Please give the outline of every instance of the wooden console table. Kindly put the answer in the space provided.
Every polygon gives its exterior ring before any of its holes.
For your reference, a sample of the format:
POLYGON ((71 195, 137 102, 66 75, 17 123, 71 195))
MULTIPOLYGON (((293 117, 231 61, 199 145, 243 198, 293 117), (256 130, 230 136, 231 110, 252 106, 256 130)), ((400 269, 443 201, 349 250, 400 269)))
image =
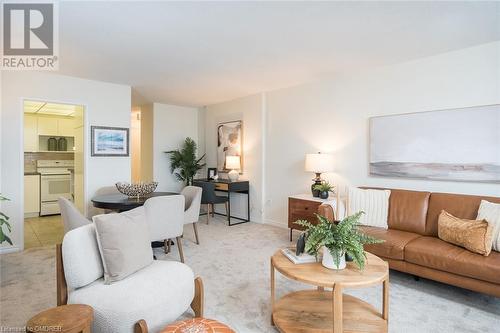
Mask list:
MULTIPOLYGON (((203 179, 194 179, 193 182, 193 186, 197 186, 196 183, 209 182, 215 184, 215 191, 218 191, 227 193, 228 199, 228 213, 229 217, 228 225, 231 226, 240 224, 245 223, 250 221, 250 202, 249 181, 232 181, 224 179, 213 180, 203 179), (241 193, 247 195, 247 218, 245 219, 233 216, 231 216, 231 193, 241 193), (242 221, 237 223, 231 223, 231 218, 242 221)), ((220 215, 225 215, 216 212, 214 213, 220 215)))
POLYGON ((321 263, 294 264, 278 250, 271 258, 271 306, 272 310, 271 323, 277 327, 281 333, 330 333, 355 332, 388 333, 389 280, 388 263, 376 256, 367 252, 367 261, 363 271, 358 270, 353 262, 348 262, 346 268, 338 271, 325 268, 321 263), (362 288, 371 286, 383 283, 383 293, 382 312, 377 311, 373 306, 355 297, 343 294, 343 288, 362 288), (318 287, 316 289, 302 290, 287 294, 277 301, 275 299, 275 270, 279 271, 284 277, 318 287), (332 288, 332 291, 327 291, 323 288, 332 288))

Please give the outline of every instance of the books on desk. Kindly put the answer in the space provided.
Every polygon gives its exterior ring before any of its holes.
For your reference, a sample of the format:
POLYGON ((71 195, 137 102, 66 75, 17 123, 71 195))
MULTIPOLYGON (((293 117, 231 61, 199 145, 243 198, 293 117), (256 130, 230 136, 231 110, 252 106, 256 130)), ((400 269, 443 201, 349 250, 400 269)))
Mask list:
POLYGON ((291 261, 295 264, 300 264, 317 262, 315 256, 304 253, 300 254, 301 255, 296 255, 296 251, 295 248, 285 248, 281 249, 282 253, 291 261))

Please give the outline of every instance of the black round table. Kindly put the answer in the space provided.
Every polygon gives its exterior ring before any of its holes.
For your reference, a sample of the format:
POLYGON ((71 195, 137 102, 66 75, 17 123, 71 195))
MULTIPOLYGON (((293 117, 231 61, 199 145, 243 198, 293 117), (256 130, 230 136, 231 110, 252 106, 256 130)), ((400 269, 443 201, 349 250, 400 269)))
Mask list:
POLYGON ((175 195, 179 193, 167 192, 154 192, 152 193, 138 198, 134 197, 129 197, 125 195, 121 194, 114 194, 100 195, 95 197, 91 199, 94 207, 104 209, 112 210, 120 212, 127 211, 138 207, 144 205, 145 201, 151 197, 164 196, 175 195))

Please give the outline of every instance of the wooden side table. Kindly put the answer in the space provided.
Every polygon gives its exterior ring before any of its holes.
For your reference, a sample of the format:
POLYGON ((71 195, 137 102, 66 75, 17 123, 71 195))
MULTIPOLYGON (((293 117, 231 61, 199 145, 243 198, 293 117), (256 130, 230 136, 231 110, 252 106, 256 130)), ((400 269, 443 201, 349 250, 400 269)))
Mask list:
POLYGON ((277 327, 281 333, 301 333, 312 332, 317 333, 368 332, 373 333, 378 332, 387 333, 388 329, 389 281, 388 264, 377 256, 367 252, 367 261, 364 271, 359 271, 353 262, 349 262, 344 270, 331 270, 324 267, 320 263, 294 264, 278 250, 271 258, 271 302, 272 310, 271 323, 277 327), (381 313, 371 305, 355 297, 343 294, 343 288, 362 288, 371 286, 383 283, 383 304, 381 313), (308 284, 316 286, 318 289, 296 291, 286 295, 277 301, 275 299, 275 269, 288 278, 308 284), (323 288, 332 288, 332 291, 327 291, 323 288))
POLYGON ((308 194, 301 194, 289 196, 288 201, 288 227, 290 230, 290 241, 292 241, 292 236, 293 230, 304 230, 304 227, 293 223, 298 220, 308 220, 310 223, 315 224, 317 223, 317 218, 315 215, 318 211, 318 207, 323 203, 329 201, 337 199, 333 196, 326 199, 322 199, 317 197, 313 197, 310 193, 308 194))
POLYGON ((90 333, 93 319, 93 308, 87 305, 77 304, 70 304, 52 308, 44 311, 31 318, 26 325, 26 332, 30 333, 51 332, 74 333, 90 333))

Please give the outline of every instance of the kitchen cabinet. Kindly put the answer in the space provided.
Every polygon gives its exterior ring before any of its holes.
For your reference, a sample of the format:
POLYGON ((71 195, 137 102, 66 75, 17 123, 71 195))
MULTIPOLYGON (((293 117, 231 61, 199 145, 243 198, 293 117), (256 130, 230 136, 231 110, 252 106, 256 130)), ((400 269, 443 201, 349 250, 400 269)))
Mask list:
POLYGON ((25 217, 31 217, 38 216, 40 211, 40 175, 24 175, 24 213, 25 217))
POLYGON ((58 136, 58 120, 57 118, 45 117, 38 117, 38 135, 49 136, 58 136))
POLYGON ((58 119, 58 136, 73 137, 74 135, 74 128, 75 123, 73 119, 69 119, 63 118, 65 119, 58 119))
POLYGON ((38 151, 38 127, 37 116, 33 115, 25 114, 24 119, 24 152, 34 152, 38 151))

